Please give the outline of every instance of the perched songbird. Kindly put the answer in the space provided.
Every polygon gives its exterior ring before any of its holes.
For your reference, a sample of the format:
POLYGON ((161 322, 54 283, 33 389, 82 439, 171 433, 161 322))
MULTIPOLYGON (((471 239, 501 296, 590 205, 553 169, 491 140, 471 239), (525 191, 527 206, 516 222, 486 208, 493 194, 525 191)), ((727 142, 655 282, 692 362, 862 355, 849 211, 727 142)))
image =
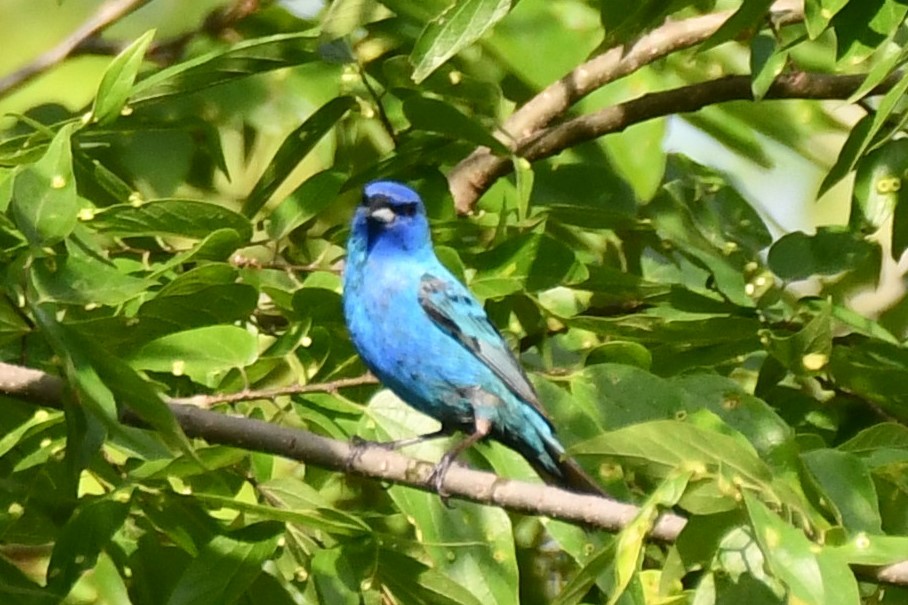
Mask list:
POLYGON ((536 392, 516 359, 471 292, 440 263, 434 251, 423 202, 415 191, 399 183, 378 180, 365 186, 362 203, 355 212, 348 243, 343 296, 345 319, 354 344, 368 367, 384 384, 407 404, 441 422, 443 434, 459 430, 469 435, 442 458, 430 479, 441 494, 444 475, 457 455, 488 435, 522 454, 544 478, 577 491, 600 494, 604 493, 573 460, 563 458, 564 450, 539 403, 536 392))

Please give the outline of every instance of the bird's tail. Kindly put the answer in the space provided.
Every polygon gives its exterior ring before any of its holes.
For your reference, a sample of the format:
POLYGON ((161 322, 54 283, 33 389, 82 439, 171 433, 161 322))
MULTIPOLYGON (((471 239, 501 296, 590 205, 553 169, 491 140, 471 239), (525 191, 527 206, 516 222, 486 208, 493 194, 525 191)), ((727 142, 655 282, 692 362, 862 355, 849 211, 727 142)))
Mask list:
POLYGON ((548 483, 579 493, 610 497, 604 489, 573 459, 566 455, 564 446, 557 439, 547 421, 538 416, 544 426, 537 426, 539 441, 535 441, 535 447, 524 441, 501 438, 502 441, 522 454, 524 458, 528 460, 536 472, 548 483), (540 440, 543 451, 539 451, 540 440))
POLYGON ((547 482, 580 493, 609 497, 607 493, 579 464, 576 460, 567 456, 563 447, 553 434, 545 441, 546 449, 548 454, 554 462, 554 469, 549 465, 545 465, 540 461, 533 461, 532 464, 537 472, 547 482))
POLYGON ((567 457, 563 457, 557 461, 561 476, 554 479, 555 483, 576 492, 594 495, 609 497, 607 493, 574 459, 567 457))

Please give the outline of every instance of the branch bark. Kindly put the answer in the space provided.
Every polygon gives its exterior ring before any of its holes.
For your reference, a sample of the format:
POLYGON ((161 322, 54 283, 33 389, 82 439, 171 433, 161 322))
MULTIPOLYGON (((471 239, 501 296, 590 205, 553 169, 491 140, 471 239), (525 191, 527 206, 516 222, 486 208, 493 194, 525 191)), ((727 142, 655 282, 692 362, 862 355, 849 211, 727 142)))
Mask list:
MULTIPOLYGON (((595 90, 675 52, 689 48, 703 42, 719 29, 735 11, 724 11, 678 21, 670 21, 646 34, 629 46, 622 45, 611 48, 575 68, 569 73, 543 90, 513 113, 505 122, 495 136, 511 150, 517 150, 554 120, 565 114, 572 105, 595 90)), ((490 167, 497 159, 486 146, 477 149, 455 167, 448 176, 449 186, 455 201, 456 210, 462 214, 468 213, 481 195, 498 175, 487 180, 486 174, 493 172, 490 167)), ((804 20, 803 0, 779 0, 770 7, 770 19, 777 26, 784 26, 804 20)))
POLYGON ((0 79, 0 96, 21 86, 64 60, 75 52, 77 48, 87 40, 93 37, 124 16, 147 4, 151 0, 108 0, 76 30, 61 42, 35 59, 30 63, 10 74, 0 79))
MULTIPOLYGON (((331 470, 354 473, 362 476, 407 486, 424 491, 433 491, 427 482, 433 468, 433 463, 408 457, 373 444, 359 446, 258 420, 208 411, 195 406, 170 402, 170 407, 187 436, 202 439, 209 443, 227 445, 248 450, 273 454, 331 470)), ((454 466, 445 476, 444 488, 452 497, 530 514, 541 515, 611 531, 620 531, 639 513, 639 507, 596 496, 576 494, 556 487, 505 479, 490 473, 454 466)), ((66 384, 60 378, 32 369, 0 362, 0 394, 40 406, 59 408, 66 384)), ((862 577, 892 584, 908 586, 908 560, 887 566, 855 568, 862 577)), ((686 519, 667 512, 658 518, 649 534, 652 538, 666 542, 674 541, 686 525, 686 519)))
MULTIPOLYGON (((635 124, 659 117, 694 112, 710 105, 739 100, 754 101, 750 76, 727 76, 722 78, 649 94, 584 115, 538 132, 522 140, 515 150, 515 154, 532 162, 553 156, 570 147, 611 133, 619 132, 635 124)), ((789 72, 779 76, 768 90, 763 100, 800 99, 824 100, 848 98, 864 81, 866 74, 848 75, 834 75, 804 72, 789 72)), ((497 156, 489 152, 469 157, 456 166, 448 178, 458 213, 469 213, 481 194, 498 178, 510 172, 514 168, 510 157, 497 156)), ((900 74, 889 77, 868 94, 881 94, 887 92, 898 80, 900 74)))

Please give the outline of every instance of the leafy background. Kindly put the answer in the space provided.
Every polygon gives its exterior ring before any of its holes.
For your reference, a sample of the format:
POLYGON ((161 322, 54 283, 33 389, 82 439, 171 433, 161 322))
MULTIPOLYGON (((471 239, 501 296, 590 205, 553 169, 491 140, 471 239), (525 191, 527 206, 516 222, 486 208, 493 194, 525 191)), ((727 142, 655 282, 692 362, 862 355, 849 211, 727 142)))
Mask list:
MULTIPOLYGON (((9 603, 731 603, 904 603, 908 573, 883 583, 868 566, 896 563, 908 554, 908 353, 908 308, 897 262, 908 245, 903 183, 908 163, 904 129, 906 3, 894 0, 807 0, 803 15, 778 21, 766 0, 614 3, 603 0, 479 0, 192 3, 156 0, 112 24, 27 85, 0 79, 0 211, 0 360, 65 377, 69 393, 58 409, 36 407, 25 397, 0 397, 0 592, 9 603), (431 431, 434 425, 365 379, 346 389, 256 397, 259 391, 355 378, 365 371, 347 339, 338 302, 347 223, 363 183, 379 176, 404 180, 424 194, 441 258, 471 286, 529 369, 563 441, 617 499, 640 505, 640 515, 617 535, 458 500, 447 510, 436 495, 185 437, 161 399, 254 391, 247 399, 213 408, 344 440, 357 436, 382 440, 431 431), (709 37, 645 62, 579 100, 557 123, 654 92, 746 73, 753 98, 763 98, 775 77, 803 70, 856 81, 837 101, 710 101, 697 113, 623 123, 619 133, 561 147, 553 158, 532 162, 516 158, 477 200, 452 197, 449 181, 478 145, 506 155, 520 144, 495 128, 547 86, 596 54, 661 33, 664 20, 694 19, 721 11, 733 15, 709 37), (668 125, 712 136, 723 156, 766 168, 793 153, 816 173, 822 212, 806 230, 786 232, 772 200, 747 200, 745 184, 662 146, 668 125), (673 544, 645 541, 656 510, 682 513, 689 522, 673 544), (149 427, 141 430, 119 423, 125 405, 149 427)), ((9 49, 1 67, 11 75, 99 9, 98 2, 7 0, 0 14, 9 49)), ((527 464, 498 444, 482 444, 466 457, 472 466, 532 480, 527 464)), ((437 459, 445 443, 410 450, 418 458, 437 459)))

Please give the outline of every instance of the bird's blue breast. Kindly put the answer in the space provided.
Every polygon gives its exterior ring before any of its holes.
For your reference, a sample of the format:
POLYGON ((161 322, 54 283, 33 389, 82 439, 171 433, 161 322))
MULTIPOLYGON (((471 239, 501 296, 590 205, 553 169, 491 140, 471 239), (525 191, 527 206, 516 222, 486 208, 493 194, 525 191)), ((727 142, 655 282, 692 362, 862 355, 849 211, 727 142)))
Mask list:
POLYGON ((345 275, 345 312, 352 340, 366 363, 382 382, 406 402, 421 411, 452 427, 469 426, 473 421, 473 407, 465 390, 477 385, 494 384, 495 378, 487 368, 456 343, 435 324, 420 306, 417 295, 420 280, 427 270, 423 263, 397 262, 392 265, 365 259, 360 267, 348 264, 349 273, 345 275))

